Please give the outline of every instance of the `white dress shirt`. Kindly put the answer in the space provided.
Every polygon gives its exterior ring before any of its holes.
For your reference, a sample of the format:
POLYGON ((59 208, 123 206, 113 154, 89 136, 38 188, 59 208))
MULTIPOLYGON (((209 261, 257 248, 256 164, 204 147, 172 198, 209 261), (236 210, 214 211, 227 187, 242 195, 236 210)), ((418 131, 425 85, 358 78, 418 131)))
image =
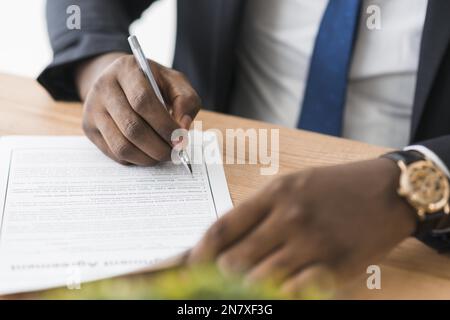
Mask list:
MULTIPOLYGON (((395 148, 405 147, 409 139, 412 110, 415 90, 421 40, 428 0, 364 0, 362 6, 360 22, 349 78, 342 135, 347 138, 395 148), (366 12, 368 7, 374 5, 380 8, 380 29, 369 29, 367 22, 373 15, 366 12)), ((295 127, 299 117, 311 56, 322 17, 329 0, 249 0, 246 8, 238 50, 238 68, 232 100, 232 112, 238 115, 254 118, 290 127, 295 127)))
MULTIPOLYGON (((349 78, 343 128, 343 137, 393 148, 403 148, 408 145, 419 60, 421 41, 427 8, 428 0, 363 0, 360 21, 349 78), (370 28, 374 12, 369 9, 373 6, 379 9, 379 28, 370 28)), ((231 109, 234 114, 291 127, 295 127, 299 118, 312 53, 322 17, 329 0, 248 0, 237 53, 238 59, 238 68, 233 92, 231 109)), ((409 146, 404 150, 417 150, 433 161, 450 177, 450 171, 435 153, 423 146, 409 146)))

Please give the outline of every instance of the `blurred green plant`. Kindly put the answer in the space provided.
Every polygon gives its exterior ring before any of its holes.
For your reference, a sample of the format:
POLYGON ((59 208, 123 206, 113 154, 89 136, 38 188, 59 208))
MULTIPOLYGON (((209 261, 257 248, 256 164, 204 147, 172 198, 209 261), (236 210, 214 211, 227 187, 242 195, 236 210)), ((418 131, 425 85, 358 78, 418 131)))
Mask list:
MULTIPOLYGON (((277 287, 269 282, 252 285, 245 285, 240 277, 223 276, 214 266, 203 266, 192 268, 184 268, 162 272, 155 274, 144 274, 132 275, 82 284, 80 290, 70 290, 66 288, 55 289, 24 296, 24 298, 39 299, 98 299, 102 300, 115 299, 124 300, 133 299, 179 300, 183 299, 192 300, 222 300, 231 299, 244 300, 253 299, 257 300, 280 299, 288 299, 292 297, 282 294, 277 287)), ((331 296, 314 287, 306 289, 303 294, 296 297, 304 299, 327 299, 331 296)))

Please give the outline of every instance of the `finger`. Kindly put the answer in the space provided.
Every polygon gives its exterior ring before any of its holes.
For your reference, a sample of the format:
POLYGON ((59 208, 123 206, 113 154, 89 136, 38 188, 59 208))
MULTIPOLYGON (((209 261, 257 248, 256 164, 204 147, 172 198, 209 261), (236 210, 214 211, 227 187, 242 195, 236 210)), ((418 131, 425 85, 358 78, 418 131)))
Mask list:
POLYGON ((105 113, 96 117, 96 125, 103 137, 109 149, 114 156, 121 161, 129 162, 129 163, 142 166, 148 166, 155 165, 157 161, 151 158, 141 151, 124 137, 109 114, 105 113))
POLYGON ((103 152, 106 156, 123 165, 130 165, 130 163, 129 162, 120 160, 117 158, 115 156, 111 151, 108 146, 101 134, 98 130, 97 131, 89 135, 88 136, 89 139, 103 152))
POLYGON ((190 127, 193 120, 196 116, 201 108, 201 99, 183 74, 173 70, 161 67, 157 81, 163 86, 172 110, 173 118, 180 124, 182 128, 188 130, 190 127))
POLYGON ((262 222, 271 209, 271 202, 264 192, 260 193, 237 207, 217 221, 206 233, 200 242, 193 249, 189 258, 189 263, 202 263, 214 260, 222 251, 256 227, 262 222))
POLYGON ((285 282, 281 288, 281 292, 293 298, 300 299, 331 299, 335 294, 337 288, 336 283, 336 276, 334 272, 324 265, 317 264, 309 267, 292 276, 292 277, 285 282))
POLYGON ((144 119, 163 140, 170 145, 172 145, 171 137, 173 132, 181 127, 176 121, 175 121, 162 103, 158 99, 149 82, 142 72, 139 68, 134 58, 131 55, 128 59, 124 59, 127 65, 120 70, 118 77, 118 81, 125 94, 130 105, 134 111, 144 119))
POLYGON ((96 126, 95 121, 95 117, 91 116, 84 116, 82 125, 84 133, 106 156, 123 165, 131 165, 128 162, 120 160, 112 153, 99 130, 96 126))
POLYGON ((320 256, 320 249, 313 245, 308 244, 308 241, 298 242, 298 245, 292 244, 286 244, 279 250, 264 259, 249 272, 246 278, 246 282, 253 283, 269 281, 275 283, 280 283, 297 271, 317 260, 320 256))
POLYGON ((273 252, 280 247, 285 237, 283 231, 277 222, 278 219, 276 214, 272 214, 247 235, 231 246, 219 256, 218 265, 221 271, 227 274, 245 273, 256 265, 262 259, 273 252))
POLYGON ((110 84, 109 93, 103 96, 103 102, 111 116, 124 136, 139 149, 153 159, 160 161, 164 161, 170 159, 171 149, 168 143, 163 140, 147 123, 144 119, 137 114, 131 107, 122 89, 117 81, 110 84))

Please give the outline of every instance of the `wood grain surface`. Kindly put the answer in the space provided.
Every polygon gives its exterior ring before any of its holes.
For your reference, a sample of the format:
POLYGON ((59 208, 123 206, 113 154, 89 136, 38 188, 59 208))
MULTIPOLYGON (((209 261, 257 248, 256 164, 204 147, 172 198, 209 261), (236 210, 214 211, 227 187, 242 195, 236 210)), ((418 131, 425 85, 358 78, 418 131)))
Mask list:
MULTIPOLYGON (((367 274, 354 279, 341 293, 339 297, 353 299, 450 299, 450 255, 440 255, 413 239, 408 239, 396 248, 381 263, 382 276, 381 280, 382 290, 368 290, 366 284, 367 274)), ((372 158, 382 154, 386 149, 357 142, 279 127, 269 124, 211 112, 202 111, 198 117, 204 129, 218 129, 226 136, 226 129, 256 129, 279 130, 279 175, 316 166, 332 165, 372 158)), ((32 79, 0 74, 0 135, 82 135, 81 125, 82 107, 79 103, 65 103, 53 101, 43 89, 32 79)), ((260 175, 261 165, 224 164, 230 192, 235 205, 246 199, 265 184, 275 177, 260 175)), ((224 151, 224 157, 229 160, 237 160, 227 155, 224 151)), ((248 160, 248 149, 244 157, 248 160)))

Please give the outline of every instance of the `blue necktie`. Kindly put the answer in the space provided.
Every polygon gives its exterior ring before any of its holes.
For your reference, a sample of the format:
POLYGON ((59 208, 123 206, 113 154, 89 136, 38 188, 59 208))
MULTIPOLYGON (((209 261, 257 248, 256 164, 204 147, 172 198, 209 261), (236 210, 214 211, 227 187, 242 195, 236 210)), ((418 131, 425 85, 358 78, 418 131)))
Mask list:
POLYGON ((344 109, 346 97, 347 82, 358 22, 361 0, 330 0, 323 17, 317 37, 311 61, 308 79, 305 92, 302 110, 298 124, 298 128, 336 136, 341 136, 344 109))

